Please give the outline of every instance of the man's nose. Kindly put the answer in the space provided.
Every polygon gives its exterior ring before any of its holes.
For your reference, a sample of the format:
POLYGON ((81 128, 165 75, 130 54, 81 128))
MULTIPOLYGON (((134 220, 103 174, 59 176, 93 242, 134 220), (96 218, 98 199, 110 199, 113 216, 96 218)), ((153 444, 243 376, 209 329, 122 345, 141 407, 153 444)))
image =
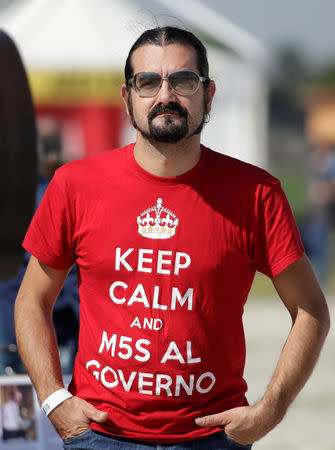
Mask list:
POLYGON ((170 86, 167 77, 165 79, 165 76, 162 80, 162 83, 159 91, 157 95, 157 97, 163 104, 172 100, 170 99, 175 99, 176 97, 176 95, 172 88, 170 86))

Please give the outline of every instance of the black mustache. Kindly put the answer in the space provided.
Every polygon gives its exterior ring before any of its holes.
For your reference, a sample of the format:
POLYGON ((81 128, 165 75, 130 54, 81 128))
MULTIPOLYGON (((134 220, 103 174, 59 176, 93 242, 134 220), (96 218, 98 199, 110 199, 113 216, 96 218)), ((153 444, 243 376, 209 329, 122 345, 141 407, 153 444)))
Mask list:
POLYGON ((164 113, 168 113, 175 112, 179 113, 180 116, 186 118, 187 120, 188 115, 188 111, 179 104, 175 102, 170 102, 166 105, 161 104, 163 103, 156 104, 149 113, 148 116, 148 120, 150 121, 159 114, 164 113))

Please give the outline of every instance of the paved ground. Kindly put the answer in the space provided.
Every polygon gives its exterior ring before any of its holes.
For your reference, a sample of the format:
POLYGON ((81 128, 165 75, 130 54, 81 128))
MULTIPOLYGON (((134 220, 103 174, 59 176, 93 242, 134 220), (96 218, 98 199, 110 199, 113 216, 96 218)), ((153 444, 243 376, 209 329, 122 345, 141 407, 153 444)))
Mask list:
MULTIPOLYGON (((255 444, 253 449, 258 450, 335 450, 335 331, 333 326, 314 373, 289 410, 282 423, 264 438, 255 444)), ((280 352, 290 328, 290 317, 278 299, 273 298, 258 300, 249 297, 245 310, 244 318, 247 346, 247 361, 245 375, 249 385, 248 400, 252 403, 261 397, 272 374, 280 352)), ((335 322, 335 299, 330 299, 329 304, 332 321, 335 322)))

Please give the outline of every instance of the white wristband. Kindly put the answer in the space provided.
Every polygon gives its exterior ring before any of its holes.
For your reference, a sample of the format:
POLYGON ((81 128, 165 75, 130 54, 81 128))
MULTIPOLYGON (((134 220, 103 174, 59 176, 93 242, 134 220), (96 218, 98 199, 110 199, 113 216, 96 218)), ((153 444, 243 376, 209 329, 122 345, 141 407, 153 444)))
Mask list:
POLYGON ((55 391, 55 392, 45 399, 41 405, 41 407, 47 416, 58 406, 66 400, 72 397, 72 395, 67 389, 63 388, 62 388, 56 391, 55 391))

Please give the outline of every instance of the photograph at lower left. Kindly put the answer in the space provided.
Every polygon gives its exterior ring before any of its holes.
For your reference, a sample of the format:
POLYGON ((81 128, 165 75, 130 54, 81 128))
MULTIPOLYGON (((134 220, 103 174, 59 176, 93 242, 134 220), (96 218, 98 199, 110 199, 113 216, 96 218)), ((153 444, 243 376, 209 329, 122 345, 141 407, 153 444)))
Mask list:
POLYGON ((33 390, 31 385, 21 384, 5 385, 0 386, 1 418, 1 428, 0 435, 2 444, 9 444, 11 443, 16 444, 19 442, 29 442, 36 441, 37 437, 37 432, 35 412, 33 390))

